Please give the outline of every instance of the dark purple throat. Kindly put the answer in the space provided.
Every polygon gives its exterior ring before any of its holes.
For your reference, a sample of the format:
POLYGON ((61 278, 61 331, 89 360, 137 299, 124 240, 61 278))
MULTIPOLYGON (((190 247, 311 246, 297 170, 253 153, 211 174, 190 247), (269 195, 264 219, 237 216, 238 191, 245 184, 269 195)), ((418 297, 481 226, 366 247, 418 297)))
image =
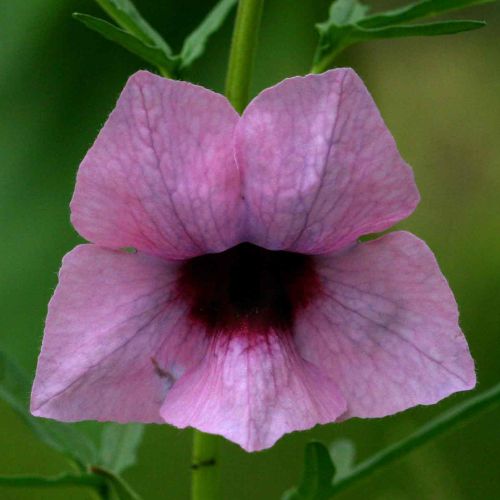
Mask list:
POLYGON ((312 257, 300 254, 282 251, 270 251, 248 243, 244 243, 220 253, 204 255, 190 259, 182 265, 178 286, 181 297, 189 303, 191 320, 203 324, 209 334, 222 333, 226 332, 232 334, 243 330, 248 332, 265 333, 272 329, 282 332, 291 332, 297 312, 309 304, 314 295, 318 292, 319 281, 315 272, 312 257))

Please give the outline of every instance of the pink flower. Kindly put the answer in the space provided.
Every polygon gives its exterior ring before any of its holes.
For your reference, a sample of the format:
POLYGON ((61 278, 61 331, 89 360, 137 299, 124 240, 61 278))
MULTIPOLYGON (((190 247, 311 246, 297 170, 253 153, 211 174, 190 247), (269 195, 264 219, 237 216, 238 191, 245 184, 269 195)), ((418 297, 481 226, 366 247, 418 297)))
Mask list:
POLYGON ((222 435, 250 451, 269 447, 285 433, 352 417, 382 417, 419 404, 433 404, 452 393, 475 386, 474 366, 458 322, 457 305, 430 249, 420 240, 407 232, 395 232, 365 243, 356 241, 363 235, 382 231, 411 214, 419 200, 411 169, 404 163, 366 87, 351 69, 338 69, 319 75, 291 78, 257 95, 240 118, 224 97, 190 83, 171 81, 142 71, 131 77, 98 138, 81 164, 71 208, 73 225, 91 244, 80 245, 64 257, 58 286, 51 301, 32 397, 32 414, 64 421, 84 419, 168 423, 222 435), (122 252, 122 247, 136 247, 136 254, 122 252))

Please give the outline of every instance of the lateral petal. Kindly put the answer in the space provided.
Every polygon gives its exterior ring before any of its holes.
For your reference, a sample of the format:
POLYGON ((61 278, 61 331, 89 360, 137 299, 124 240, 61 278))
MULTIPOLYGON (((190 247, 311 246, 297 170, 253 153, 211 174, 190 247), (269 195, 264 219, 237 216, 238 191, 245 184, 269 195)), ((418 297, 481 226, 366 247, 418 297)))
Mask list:
POLYGON ((360 244, 337 255, 316 258, 316 269, 323 285, 323 296, 296 320, 296 343, 302 356, 314 363, 336 382, 347 402, 347 411, 343 417, 382 417, 419 404, 433 404, 452 393, 473 388, 476 381, 473 362, 465 339, 459 327, 457 305, 432 253, 423 241, 406 232, 395 232, 369 242, 360 244))
POLYGON ((178 265, 144 254, 129 254, 100 248, 94 245, 81 245, 65 256, 59 277, 59 283, 50 303, 43 342, 32 393, 31 410, 34 415, 65 421, 73 421, 90 419, 123 422, 161 422, 159 411, 168 389, 185 370, 202 358, 206 345, 203 335, 186 323, 186 306, 177 300, 175 282, 178 265))

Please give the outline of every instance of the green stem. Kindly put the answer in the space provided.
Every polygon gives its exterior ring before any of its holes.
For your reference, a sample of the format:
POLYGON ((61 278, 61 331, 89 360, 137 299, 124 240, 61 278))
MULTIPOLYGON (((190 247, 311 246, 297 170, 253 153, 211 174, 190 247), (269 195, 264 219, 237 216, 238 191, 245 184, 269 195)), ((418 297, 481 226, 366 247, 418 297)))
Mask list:
POLYGON ((217 468, 217 450, 219 437, 214 435, 203 433, 194 429, 193 442, 192 469, 192 500, 215 500, 220 499, 217 468))
POLYGON ((100 499, 103 500, 109 500, 115 497, 113 490, 121 500, 140 500, 140 496, 119 476, 99 466, 92 466, 91 471, 95 474, 101 476, 107 479, 103 484, 99 491, 100 499))
MULTIPOLYGON (((225 95, 240 114, 248 103, 249 97, 249 90, 258 33, 264 0, 239 0, 228 65, 225 95)), ((192 489, 192 500, 220 500, 217 463, 217 452, 219 437, 194 430, 193 438, 192 489)))
POLYGON ((433 438, 447 431, 452 427, 473 416, 479 412, 496 404, 500 403, 500 383, 490 389, 459 404, 426 424, 417 431, 406 438, 386 448, 354 467, 349 474, 333 484, 332 495, 345 489, 360 479, 369 475, 385 465, 391 463, 431 440, 433 438))
POLYGON ((263 4, 263 0, 240 0, 238 7, 229 60, 225 94, 238 112, 241 113, 248 103, 250 81, 253 65, 263 4))
POLYGON ((100 491, 105 481, 105 479, 93 474, 76 475, 72 474, 62 474, 60 475, 51 477, 35 476, 26 476, 22 475, 18 476, 0 477, 0 486, 5 487, 31 487, 35 488, 39 487, 43 488, 48 487, 62 487, 75 486, 90 487, 98 491, 100 491))
POLYGON ((330 69, 334 67, 334 61, 341 52, 343 51, 344 47, 338 47, 336 50, 331 52, 328 56, 323 58, 313 65, 309 73, 317 74, 321 73, 330 69))
MULTIPOLYGON (((225 94, 236 110, 241 113, 249 101, 249 88, 257 40, 257 36, 262 12, 263 0, 239 0, 228 65, 225 94)), ((192 500, 216 500, 220 498, 217 468, 217 452, 219 437, 194 430, 193 440, 192 487, 192 500)))

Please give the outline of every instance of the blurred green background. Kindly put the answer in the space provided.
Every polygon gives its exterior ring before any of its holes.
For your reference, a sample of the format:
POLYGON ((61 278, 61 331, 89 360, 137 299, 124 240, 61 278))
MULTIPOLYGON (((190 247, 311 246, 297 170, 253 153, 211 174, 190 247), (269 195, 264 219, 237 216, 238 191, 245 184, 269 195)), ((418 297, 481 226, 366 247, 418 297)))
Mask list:
MULTIPOLYGON (((26 0, 0 3, 0 203, 2 246, 0 264, 0 345, 33 374, 42 335, 46 306, 55 285, 61 257, 80 240, 69 222, 69 202, 78 165, 107 116, 128 76, 143 66, 139 60, 70 19, 73 11, 101 14, 92 1, 26 0)), ((477 364, 480 391, 500 380, 500 42, 500 7, 498 3, 467 11, 467 16, 490 22, 484 30, 448 37, 375 42, 348 50, 338 62, 354 67, 367 83, 399 145, 402 154, 414 168, 423 201, 413 216, 401 225, 426 240, 434 250, 460 304, 461 322, 477 364)), ((496 408, 338 496, 343 499, 500 499, 500 409, 496 408)), ((304 444, 313 437, 328 442, 342 436, 355 440, 360 459, 403 436, 444 409, 470 396, 460 393, 433 407, 418 408, 381 420, 354 420, 284 437, 273 449, 249 455, 231 443, 223 443, 221 463, 225 499, 275 499, 298 479, 302 465, 304 444)), ((326 17, 328 0, 267 0, 265 8, 252 94, 288 76, 307 72, 317 39, 312 25, 326 17)), ((146 499, 188 499, 191 433, 166 426, 152 426, 147 429, 137 464, 124 475, 146 499)), ((13 412, 0 401, 0 474, 34 473, 53 474, 68 468, 64 460, 36 440, 13 412)), ((215 2, 213 1, 136 0, 137 7, 176 48, 215 2)), ((207 51, 189 75, 191 80, 222 92, 232 22, 228 22, 211 40, 207 51)), ((89 499, 85 490, 0 490, 1 499, 89 499)), ((371 1, 378 8, 403 2, 371 1)))

